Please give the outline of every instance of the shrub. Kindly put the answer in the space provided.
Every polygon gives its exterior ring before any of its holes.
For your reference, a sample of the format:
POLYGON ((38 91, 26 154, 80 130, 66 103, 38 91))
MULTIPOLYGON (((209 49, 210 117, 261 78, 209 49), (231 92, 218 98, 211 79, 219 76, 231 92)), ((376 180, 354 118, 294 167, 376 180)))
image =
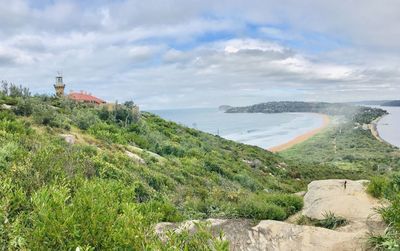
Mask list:
POLYGON ((258 184, 256 180, 254 179, 253 179, 246 174, 237 174, 232 177, 242 185, 242 186, 247 188, 251 190, 252 191, 256 191, 262 189, 262 185, 258 184))
POLYGON ((323 216, 324 216, 324 219, 316 222, 315 225, 318 226, 330 229, 336 229, 336 228, 347 224, 347 220, 342 217, 336 216, 331 212, 325 212, 323 216))
POLYGON ((213 236, 210 225, 206 223, 195 223, 195 232, 193 233, 185 230, 178 234, 175 232, 171 231, 167 233, 167 237, 166 246, 176 247, 176 250, 195 250, 204 251, 208 250, 223 251, 229 251, 229 241, 225 240, 222 232, 220 232, 218 236, 213 236))
POLYGON ((378 176, 374 177, 372 177, 370 183, 368 184, 367 191, 368 193, 377 198, 379 198, 383 197, 385 191, 389 183, 386 177, 378 176))
POLYGON ((47 126, 59 128, 69 129, 70 127, 68 119, 60 113, 56 112, 56 108, 48 106, 49 105, 38 105, 34 107, 33 118, 35 122, 35 123, 47 126))
POLYGON ((30 116, 33 113, 34 105, 32 102, 32 100, 26 98, 20 99, 22 98, 18 99, 18 102, 14 109, 14 113, 18 115, 26 116, 30 116))
POLYGON ((297 212, 302 209, 303 205, 303 199, 300 197, 295 195, 283 194, 274 194, 266 196, 266 200, 269 202, 279 206, 285 208, 286 214, 289 215, 293 214, 297 212))
POLYGON ((240 203, 239 204, 237 210, 239 218, 240 217, 255 219, 260 220, 270 219, 275 220, 282 220, 286 219, 287 216, 283 208, 280 207, 276 205, 260 201, 248 200, 247 200, 240 203))
POLYGON ((79 110, 75 112, 72 120, 75 125, 82 130, 87 130, 90 126, 94 125, 100 121, 100 120, 96 114, 94 114, 94 112, 88 109, 84 110, 79 110))

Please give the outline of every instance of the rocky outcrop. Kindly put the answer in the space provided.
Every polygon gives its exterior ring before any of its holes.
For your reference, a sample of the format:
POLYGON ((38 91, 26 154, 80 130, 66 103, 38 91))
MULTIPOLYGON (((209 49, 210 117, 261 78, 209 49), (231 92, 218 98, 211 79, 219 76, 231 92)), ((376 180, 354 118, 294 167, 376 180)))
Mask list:
POLYGON ((5 104, 2 104, 0 107, 0 109, 7 110, 12 110, 13 106, 5 104))
POLYGON ((384 204, 377 199, 369 195, 366 191, 366 185, 369 181, 363 180, 354 181, 350 180, 346 180, 333 179, 331 180, 321 180, 311 182, 308 186, 308 191, 304 197, 304 208, 302 212, 303 215, 313 219, 323 219, 326 213, 331 212, 346 219, 350 223, 346 226, 339 230, 342 231, 350 231, 354 232, 359 231, 363 234, 372 231, 382 231, 384 228, 381 217, 376 211, 377 208, 384 206, 384 204), (345 180, 346 182, 346 189, 344 185, 345 180))
POLYGON ((129 151, 125 151, 125 154, 134 161, 139 164, 146 164, 146 162, 138 155, 129 151))
MULTIPOLYGON (((252 225, 250 220, 232 220, 211 219, 207 220, 210 225, 213 232, 216 236, 222 230, 224 234, 224 239, 230 241, 230 250, 244 250, 248 251, 263 250, 269 251, 284 250, 292 251, 305 250, 315 251, 328 250, 342 251, 347 250, 362 250, 362 241, 355 233, 339 232, 327 229, 308 226, 301 226, 278 221, 268 220, 261 221, 255 226, 252 225)), ((165 223, 157 224, 156 231, 164 240, 166 231, 171 230, 178 232, 185 230, 193 233, 196 229, 196 221, 188 221, 181 224, 165 223)))
MULTIPOLYGON (((304 197, 304 210, 298 214, 317 219, 323 219, 325 212, 331 212, 348 220, 349 224, 343 227, 333 230, 312 226, 300 225, 270 220, 264 220, 254 225, 251 220, 239 219, 212 219, 206 220, 209 224, 213 233, 217 236, 222 230, 225 239, 229 241, 231 250, 286 250, 308 250, 312 251, 333 250, 337 251, 358 250, 365 250, 367 233, 371 231, 378 232, 383 231, 384 226, 379 215, 375 212, 375 208, 383 205, 378 200, 373 198, 366 193, 364 184, 369 181, 354 181, 348 180, 344 189, 344 180, 323 180, 310 182, 308 190, 304 197)), ((190 232, 196 231, 196 221, 188 221, 180 224, 172 223, 158 223, 155 230, 162 239, 166 238, 165 234, 167 230, 179 232, 186 230, 190 232)))
POLYGON ((67 143, 71 144, 75 144, 76 140, 76 139, 75 135, 71 134, 60 134, 60 135, 67 143))

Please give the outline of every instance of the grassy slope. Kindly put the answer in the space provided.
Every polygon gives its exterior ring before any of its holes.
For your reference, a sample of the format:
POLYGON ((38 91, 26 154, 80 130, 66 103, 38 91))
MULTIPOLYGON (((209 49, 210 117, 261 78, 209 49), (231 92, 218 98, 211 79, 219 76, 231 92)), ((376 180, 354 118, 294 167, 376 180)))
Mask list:
POLYGON ((311 164, 319 164, 323 163, 333 169, 352 170, 363 173, 371 182, 368 187, 367 191, 372 195, 379 198, 385 198, 389 200, 391 205, 384 209, 378 209, 388 226, 387 230, 383 235, 369 236, 369 242, 371 249, 378 250, 398 250, 400 246, 400 176, 399 172, 400 168, 400 150, 385 143, 376 140, 369 130, 364 130, 353 123, 346 123, 338 125, 333 125, 318 135, 279 154, 287 159, 304 161, 311 164))
MULTIPOLYGON (((0 94, 0 102, 14 106, 12 110, 0 110, 0 225, 0 248, 24 249, 28 247, 32 249, 74 249, 78 246, 90 248, 107 249, 111 247, 141 249, 145 247, 158 249, 164 245, 153 233, 152 226, 155 222, 212 217, 239 217, 282 220, 301 208, 302 202, 300 198, 289 194, 302 189, 312 179, 336 176, 360 177, 359 173, 350 171, 331 171, 329 167, 318 166, 320 173, 313 172, 314 166, 288 161, 263 149, 233 142, 170 122, 145 112, 140 119, 130 108, 121 105, 114 111, 76 104, 47 97, 11 97, 0 94), (61 134, 72 134, 78 139, 73 146, 62 140, 61 134), (125 154, 127 150, 136 154, 145 160, 145 165, 133 160, 125 154)), ((166 245, 181 248, 209 249, 209 242, 215 247, 227 248, 220 240, 204 241, 212 238, 205 232, 192 238, 174 235, 166 245)))
MULTIPOLYGON (((129 108, 121 105, 114 111, 76 104, 47 97, 12 97, 0 95, 0 103, 12 104, 14 109, 0 111, 0 222, 0 246, 21 249, 28 247, 35 249, 73 249, 78 246, 92 248, 159 248, 163 245, 152 231, 152 225, 157 222, 210 217, 242 217, 258 219, 284 219, 301 208, 302 199, 289 194, 304 189, 309 180, 344 177, 354 179, 367 177, 369 173, 360 168, 349 170, 334 168, 323 161, 305 161, 292 154, 286 159, 259 148, 233 142, 170 122, 145 112, 140 118, 129 108), (61 138, 59 134, 73 134, 77 139, 76 144, 70 145, 61 138), (138 163, 126 155, 127 150, 136 154, 145 160, 145 164, 138 163)), ((204 234, 191 238, 174 235, 166 246, 174 246, 178 249, 185 247, 200 249, 208 249, 207 243, 224 248, 224 243, 218 241, 208 242, 203 239, 212 238, 204 234)))
POLYGON ((287 159, 297 160, 301 160, 307 163, 314 163, 318 164, 323 163, 345 170, 353 170, 365 172, 366 174, 387 173, 387 171, 396 171, 400 169, 400 151, 396 148, 375 139, 369 130, 365 130, 351 122, 334 124, 329 127, 319 134, 306 141, 299 144, 281 153, 281 155, 287 159))

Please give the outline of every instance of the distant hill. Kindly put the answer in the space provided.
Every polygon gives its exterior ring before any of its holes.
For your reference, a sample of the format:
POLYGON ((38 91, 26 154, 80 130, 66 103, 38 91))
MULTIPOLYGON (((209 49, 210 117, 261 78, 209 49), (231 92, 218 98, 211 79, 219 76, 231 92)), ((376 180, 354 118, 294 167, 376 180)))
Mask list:
POLYGON ((383 104, 384 103, 392 101, 390 100, 364 100, 364 101, 348 102, 348 104, 359 105, 376 105, 378 106, 383 104))
POLYGON ((376 116, 380 116, 387 113, 384 110, 375 108, 363 107, 358 106, 350 104, 340 103, 312 102, 290 101, 280 101, 278 102, 269 102, 257 104, 249 106, 241 107, 233 107, 226 110, 227 113, 272 113, 295 112, 302 112, 321 113, 331 115, 342 115, 351 119, 353 119, 357 122, 362 123, 367 123, 371 114, 372 117, 376 116))
POLYGON ((400 106, 400 100, 392 100, 394 101, 389 101, 382 104, 380 105, 385 106, 400 106))
POLYGON ((221 107, 220 105, 218 109, 221 111, 225 111, 231 108, 232 108, 232 106, 226 105, 221 105, 221 107))

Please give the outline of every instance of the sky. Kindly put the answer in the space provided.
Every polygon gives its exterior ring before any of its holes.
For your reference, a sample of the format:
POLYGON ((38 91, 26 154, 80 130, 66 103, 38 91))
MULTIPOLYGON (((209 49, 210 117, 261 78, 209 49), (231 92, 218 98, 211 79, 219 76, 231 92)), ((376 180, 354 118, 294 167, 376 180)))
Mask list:
POLYGON ((62 72, 67 92, 84 90, 111 102, 132 100, 143 109, 156 109, 202 107, 215 107, 221 105, 248 105, 268 101, 293 100, 338 102, 400 98, 400 0, 351 0, 341 1, 307 0, 116 0, 42 0, 0 0, 0 79, 29 87, 33 93, 54 93, 53 86, 57 72, 62 72))

